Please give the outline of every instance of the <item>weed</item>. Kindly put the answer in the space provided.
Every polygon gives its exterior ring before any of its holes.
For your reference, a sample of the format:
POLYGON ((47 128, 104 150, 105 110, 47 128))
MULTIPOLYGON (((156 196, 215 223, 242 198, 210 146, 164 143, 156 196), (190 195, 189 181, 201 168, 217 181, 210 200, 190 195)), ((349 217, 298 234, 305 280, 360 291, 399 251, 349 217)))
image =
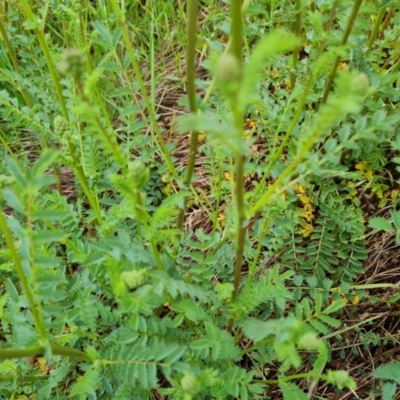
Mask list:
POLYGON ((0 304, 0 383, 7 398, 145 399, 150 398, 196 399, 305 399, 323 395, 319 388, 335 391, 336 395, 367 396, 374 389, 373 377, 387 380, 382 389, 383 398, 392 399, 397 389, 396 363, 365 373, 372 384, 360 394, 354 370, 339 362, 383 346, 390 352, 397 344, 393 318, 399 296, 397 280, 378 264, 366 280, 373 240, 390 236, 394 247, 400 243, 400 213, 394 209, 398 203, 399 141, 397 28, 399 19, 396 3, 365 1, 272 2, 231 0, 227 2, 88 1, 48 2, 21 0, 0 5, 0 67, 3 78, 0 84, 1 197, 0 304), (355 321, 341 323, 360 310, 366 311, 355 321), (380 321, 384 334, 375 332, 375 322, 380 321))

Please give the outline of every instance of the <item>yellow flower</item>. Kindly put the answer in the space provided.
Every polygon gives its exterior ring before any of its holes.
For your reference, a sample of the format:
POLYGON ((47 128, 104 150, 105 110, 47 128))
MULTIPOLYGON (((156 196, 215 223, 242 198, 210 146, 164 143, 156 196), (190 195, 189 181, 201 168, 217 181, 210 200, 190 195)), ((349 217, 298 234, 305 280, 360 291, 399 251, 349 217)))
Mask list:
POLYGON ((366 179, 371 180, 373 179, 373 171, 369 169, 367 169, 363 175, 366 179))
POLYGON ((198 136, 198 140, 199 142, 203 142, 205 140, 206 136, 206 134, 204 132, 200 132, 198 136))
POLYGON ((294 190, 298 193, 303 194, 307 193, 306 192, 305 188, 301 185, 297 183, 298 184, 295 184, 294 190))
POLYGON ((310 203, 311 201, 311 200, 307 195, 303 194, 298 194, 298 197, 301 202, 305 205, 310 203))
POLYGON ((366 161, 362 161, 358 163, 355 166, 355 168, 361 171, 367 170, 366 169, 366 161))
POLYGON ((37 360, 39 367, 40 371, 44 373, 46 373, 47 369, 46 366, 46 362, 45 358, 42 357, 38 357, 37 360))
POLYGON ((303 205, 303 209, 305 212, 309 212, 312 213, 315 209, 314 205, 311 203, 307 203, 303 205))
POLYGON ((224 212, 222 212, 218 214, 218 221, 222 227, 223 225, 224 227, 225 223, 226 216, 224 212))
POLYGON ((313 221, 315 217, 314 216, 311 212, 305 211, 302 215, 308 222, 312 222, 313 221))
POLYGON ((275 193, 279 195, 282 199, 283 200, 285 201, 286 199, 286 192, 281 190, 282 189, 278 188, 275 191, 275 193))
POLYGON ((252 129, 250 130, 257 128, 257 122, 248 118, 247 117, 245 125, 246 129, 252 129))
POLYGON ((230 172, 224 172, 224 176, 227 181, 231 184, 233 184, 233 178, 230 172))
POLYGON ((358 305, 360 301, 359 297, 358 295, 354 295, 352 300, 352 304, 354 305, 358 305))
POLYGON ((305 224, 303 228, 300 232, 301 232, 302 236, 305 237, 305 238, 310 236, 313 231, 313 226, 310 224, 305 224))

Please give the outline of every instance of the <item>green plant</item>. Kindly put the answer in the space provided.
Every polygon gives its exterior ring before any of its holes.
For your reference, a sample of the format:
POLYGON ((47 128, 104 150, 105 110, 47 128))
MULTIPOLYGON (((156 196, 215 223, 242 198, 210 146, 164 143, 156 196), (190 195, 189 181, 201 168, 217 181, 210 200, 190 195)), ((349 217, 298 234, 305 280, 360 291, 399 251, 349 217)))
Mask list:
POLYGON ((390 382, 385 382, 382 388, 382 400, 391 400, 396 398, 397 390, 397 384, 400 384, 398 375, 398 371, 400 364, 398 363, 392 363, 382 366, 381 366, 374 370, 373 374, 375 378, 382 379, 390 382))
MULTIPOLYGON (((387 231, 399 228, 399 212, 391 210, 392 221, 364 214, 359 190, 367 191, 380 205, 395 204, 394 173, 388 164, 398 162, 396 70, 398 62, 380 36, 394 37, 390 21, 399 22, 386 3, 338 1, 271 3, 231 0, 228 5, 190 0, 185 5, 171 1, 125 2, 110 1, 24 2, 1 8, 1 55, 0 138, 2 145, 0 216, 0 275, 1 357, 0 382, 7 397, 118 399, 172 398, 177 399, 251 399, 264 398, 305 399, 320 382, 339 391, 356 390, 356 381, 345 371, 331 366, 331 341, 341 342, 341 334, 369 324, 383 313, 343 328, 340 320, 345 302, 357 296, 366 299, 368 290, 396 287, 390 283, 357 284, 367 257, 366 217, 370 228, 387 231), (187 98, 163 105, 166 90, 187 91, 187 98), (163 115, 166 108, 181 112, 182 103, 189 110, 169 120, 163 115), (207 75, 195 75, 200 64, 207 75), (181 148, 189 148, 188 157, 180 155, 181 148)), ((366 333, 364 346, 376 343, 366 333)), ((388 305, 398 301, 395 294, 388 305)))

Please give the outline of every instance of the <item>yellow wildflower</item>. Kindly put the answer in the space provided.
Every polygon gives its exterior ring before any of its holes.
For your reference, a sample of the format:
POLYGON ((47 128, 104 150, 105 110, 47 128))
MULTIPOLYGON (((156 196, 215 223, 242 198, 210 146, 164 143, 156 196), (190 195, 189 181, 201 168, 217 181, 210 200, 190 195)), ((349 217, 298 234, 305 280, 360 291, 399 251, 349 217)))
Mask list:
POLYGON ((310 236, 313 231, 313 226, 310 224, 305 224, 303 228, 300 232, 301 232, 302 236, 305 237, 305 238, 310 236))
POLYGON ((354 295, 352 300, 352 304, 354 305, 358 305, 360 301, 359 297, 358 295, 354 295))

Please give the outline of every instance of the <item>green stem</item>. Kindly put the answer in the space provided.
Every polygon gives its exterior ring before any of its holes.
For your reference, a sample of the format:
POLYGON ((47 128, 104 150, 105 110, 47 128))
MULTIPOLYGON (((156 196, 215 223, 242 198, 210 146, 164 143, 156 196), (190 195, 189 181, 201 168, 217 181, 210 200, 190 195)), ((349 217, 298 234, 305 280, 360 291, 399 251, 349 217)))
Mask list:
POLYGON ((400 55, 397 60, 389 69, 390 70, 383 71, 385 72, 381 75, 384 75, 388 73, 393 73, 397 71, 399 69, 400 65, 400 55))
MULTIPOLYGON (((65 101, 57 73, 48 48, 42 28, 36 28, 34 30, 40 45, 48 67, 53 83, 55 87, 58 99, 64 119, 68 121, 70 120, 65 101)), ((87 183, 86 177, 82 168, 79 164, 76 164, 76 173, 88 199, 89 203, 95 212, 98 222, 102 224, 102 220, 97 203, 93 200, 93 196, 87 183)), ((28 0, 21 0, 21 4, 28 18, 31 23, 36 23, 37 19, 31 9, 27 1, 28 0)))
POLYGON ((368 49, 366 53, 367 57, 372 49, 372 48, 375 41, 384 16, 386 11, 386 7, 382 7, 379 11, 377 16, 375 22, 373 29, 368 41, 368 49))
POLYGON ((354 331, 354 329, 358 327, 369 323, 376 319, 382 318, 388 315, 390 311, 388 311, 379 314, 367 319, 363 320, 355 325, 351 325, 333 332, 322 337, 321 339, 327 340, 332 338, 338 335, 341 335, 346 332, 351 330, 354 331))
MULTIPOLYGON (((42 28, 35 28, 34 31, 38 40, 44 56, 54 85, 56 90, 57 95, 62 112, 64 118, 69 122, 69 117, 65 101, 53 61, 52 60, 42 28)), ((30 22, 34 24, 38 24, 38 20, 35 16, 27 1, 28 0, 21 0, 21 4, 30 22)))
POLYGON ((74 147, 72 143, 68 142, 69 151, 72 158, 72 162, 75 172, 78 177, 79 181, 86 196, 88 200, 89 204, 91 208, 94 212, 96 216, 97 224, 102 225, 103 223, 103 219, 101 215, 99 204, 97 196, 93 194, 88 185, 86 177, 83 168, 80 164, 79 160, 76 156, 74 147))
MULTIPOLYGON (((18 349, 0 349, 0 360, 4 359, 23 358, 32 356, 36 356, 43 355, 46 351, 46 347, 38 345, 33 347, 18 349)), ((49 344, 52 354, 57 355, 76 358, 85 361, 91 362, 92 360, 89 355, 79 350, 67 347, 62 346, 55 343, 51 343, 49 344)))
MULTIPOLYGON (((211 81, 203 98, 202 104, 207 104, 214 89, 216 82, 216 77, 214 76, 211 81)), ((250 3, 251 0, 244 0, 241 8, 241 12, 244 13, 248 7, 250 3)), ((230 51, 232 44, 232 38, 230 38, 227 44, 223 53, 224 54, 228 53, 230 51)))
MULTIPOLYGON (((5 219, 3 211, 0 206, 0 228, 2 231, 6 242, 9 249, 12 260, 16 269, 17 275, 22 287, 30 308, 39 337, 43 342, 47 341, 47 337, 46 333, 43 319, 37 309, 32 291, 31 290, 24 272, 20 258, 7 223, 5 219)), ((0 353, 0 359, 1 357, 1 351, 0 353)))
POLYGON ((267 215, 264 220, 264 222, 262 228, 261 234, 257 236, 258 245, 257 246, 252 264, 249 268, 249 270, 247 278, 247 284, 250 284, 253 278, 261 252, 263 245, 262 241, 266 234, 268 228, 270 217, 269 219, 269 215, 267 215))
POLYGON ((394 8, 390 8, 388 11, 388 12, 383 23, 382 29, 379 35, 379 39, 381 39, 381 41, 384 37, 384 33, 388 27, 392 18, 394 12, 394 8))
POLYGON ((50 379, 49 378, 49 376, 33 376, 27 377, 9 376, 0 376, 0 382, 11 382, 26 383, 42 381, 50 379))
POLYGON ((158 250, 156 242, 153 237, 149 233, 148 223, 147 221, 148 217, 147 210, 146 212, 140 191, 139 187, 135 187, 134 189, 136 197, 136 211, 138 220, 141 221, 144 226, 145 231, 151 247, 153 254, 155 258, 156 265, 158 270, 164 271, 164 267, 158 250))
POLYGON ((277 384, 297 379, 302 379, 306 378, 310 379, 311 378, 316 377, 316 374, 310 373, 311 372, 307 373, 301 373, 283 377, 278 379, 266 380, 252 380, 252 383, 262 383, 270 385, 273 384, 277 384))
MULTIPOLYGON (((301 0, 296 0, 296 19, 294 32, 297 37, 301 37, 302 21, 302 4, 301 0)), ((293 91, 296 81, 296 73, 295 71, 299 55, 299 50, 301 49, 297 46, 293 52, 292 65, 292 66, 290 74, 290 90, 293 91)))
MULTIPOLYGON (((354 26, 360 7, 362 3, 362 0, 355 0, 353 6, 351 14, 340 44, 340 46, 346 45, 347 41, 352 30, 354 26)), ((342 58, 338 55, 335 59, 332 67, 331 72, 326 83, 322 99, 320 104, 325 104, 328 98, 333 82, 335 76, 341 59, 342 58)))
MULTIPOLYGON (((193 115, 197 113, 195 77, 195 65, 196 43, 197 24, 198 6, 198 0, 188 0, 187 5, 187 32, 186 55, 186 65, 187 85, 190 111, 193 115)), ((194 169, 198 145, 198 132, 191 131, 190 148, 189 157, 183 184, 185 189, 190 185, 194 169)), ((177 229, 181 232, 184 221, 185 210, 187 202, 187 196, 184 201, 184 205, 180 211, 177 220, 177 229)), ((178 251, 178 245, 176 249, 178 251)))
MULTIPOLYGON (((236 176, 236 197, 238 220, 234 274, 234 288, 232 294, 232 301, 236 300, 239 289, 242 266, 244 246, 247 226, 246 221, 246 215, 244 197, 244 156, 238 151, 235 158, 236 176)), ((230 8, 231 16, 231 29, 232 51, 238 63, 240 72, 239 76, 241 80, 243 67, 242 52, 242 40, 243 30, 242 23, 241 0, 231 0, 230 8)), ((243 122, 243 114, 242 109, 238 107, 239 102, 237 101, 238 91, 232 97, 232 109, 234 116, 234 125, 238 133, 239 138, 243 138, 244 131, 243 122)), ((233 320, 229 324, 229 330, 231 330, 233 320)))

